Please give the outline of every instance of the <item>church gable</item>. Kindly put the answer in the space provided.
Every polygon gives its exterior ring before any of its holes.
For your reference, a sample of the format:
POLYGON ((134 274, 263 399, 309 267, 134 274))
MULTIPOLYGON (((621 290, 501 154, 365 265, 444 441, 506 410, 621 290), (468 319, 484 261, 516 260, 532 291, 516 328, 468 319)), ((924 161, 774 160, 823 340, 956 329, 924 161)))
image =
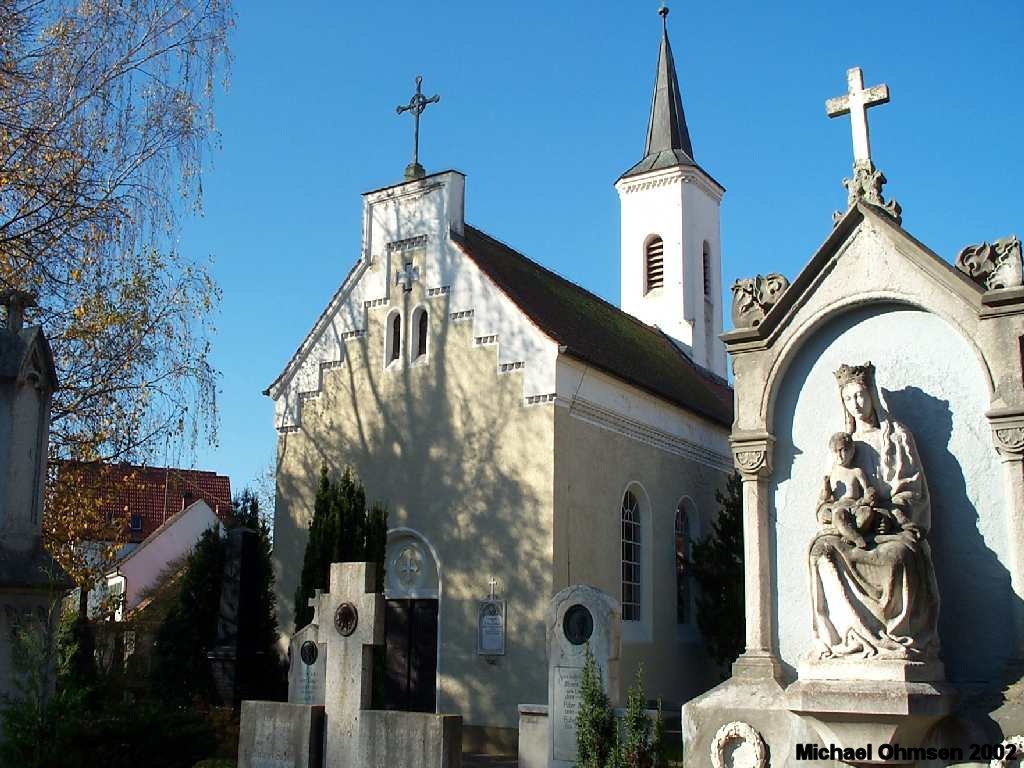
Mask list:
MULTIPOLYGON (((413 315, 418 308, 405 306, 404 295, 417 282, 427 300, 439 299, 445 303, 431 307, 431 314, 445 322, 470 322, 474 344, 497 346, 497 373, 522 371, 524 404, 542 400, 554 392, 557 345, 541 331, 452 240, 464 232, 463 209, 464 176, 452 171, 365 194, 362 255, 283 372, 265 392, 275 400, 275 426, 280 430, 293 430, 301 425, 301 402, 322 392, 323 370, 343 365, 348 358, 345 347, 352 342, 366 345, 371 313, 386 313, 383 322, 391 321, 393 310, 413 315)), ((369 366, 378 357, 383 368, 393 353, 386 335, 381 350, 366 349, 365 358, 369 366)), ((404 320, 401 333, 414 336, 409 317, 404 320)))

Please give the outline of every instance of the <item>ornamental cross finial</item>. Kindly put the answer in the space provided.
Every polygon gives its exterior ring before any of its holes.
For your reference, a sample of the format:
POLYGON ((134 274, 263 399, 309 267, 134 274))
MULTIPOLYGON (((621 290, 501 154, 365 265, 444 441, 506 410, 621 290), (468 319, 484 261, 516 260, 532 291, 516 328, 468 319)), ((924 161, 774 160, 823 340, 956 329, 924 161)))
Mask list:
POLYGON ((492 601, 495 597, 495 588, 497 585, 497 581, 492 575, 488 582, 490 589, 490 598, 492 601))
POLYGON ((884 84, 865 89, 863 83, 863 72, 858 66, 847 71, 848 93, 826 101, 826 111, 830 119, 850 113, 854 159, 855 163, 871 161, 870 143, 867 116, 867 108, 887 103, 890 99, 888 86, 884 84))
POLYGON ((411 99, 408 105, 401 105, 396 108, 397 115, 409 111, 414 115, 414 149, 412 162, 405 168, 405 179, 410 180, 425 177, 425 171, 418 161, 419 131, 420 117, 427 105, 439 102, 440 98, 437 94, 429 98, 423 96, 421 89, 422 76, 417 75, 416 80, 416 92, 411 99))
POLYGON ((17 333, 23 328, 25 309, 37 306, 35 294, 26 291, 15 289, 7 289, 0 292, 0 306, 6 307, 6 330, 11 333, 17 333))

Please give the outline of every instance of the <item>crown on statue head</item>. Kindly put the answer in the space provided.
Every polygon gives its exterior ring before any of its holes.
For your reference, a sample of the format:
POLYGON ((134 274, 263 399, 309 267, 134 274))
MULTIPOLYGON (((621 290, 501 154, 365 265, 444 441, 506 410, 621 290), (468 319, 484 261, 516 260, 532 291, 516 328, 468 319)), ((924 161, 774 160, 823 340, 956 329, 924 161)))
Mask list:
POLYGON ((869 387, 874 378, 875 366, 869 361, 863 365, 858 365, 852 366, 844 364, 834 373, 840 388, 853 381, 869 387))

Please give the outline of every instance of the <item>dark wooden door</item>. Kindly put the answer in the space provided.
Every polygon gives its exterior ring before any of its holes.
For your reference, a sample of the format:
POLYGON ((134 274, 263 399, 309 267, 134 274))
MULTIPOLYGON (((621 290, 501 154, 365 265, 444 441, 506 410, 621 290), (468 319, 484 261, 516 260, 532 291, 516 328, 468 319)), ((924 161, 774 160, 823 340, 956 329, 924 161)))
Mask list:
POLYGON ((385 612, 385 671, 383 691, 383 708, 395 710, 430 712, 435 711, 438 607, 438 600, 421 599, 417 600, 387 600, 385 612))

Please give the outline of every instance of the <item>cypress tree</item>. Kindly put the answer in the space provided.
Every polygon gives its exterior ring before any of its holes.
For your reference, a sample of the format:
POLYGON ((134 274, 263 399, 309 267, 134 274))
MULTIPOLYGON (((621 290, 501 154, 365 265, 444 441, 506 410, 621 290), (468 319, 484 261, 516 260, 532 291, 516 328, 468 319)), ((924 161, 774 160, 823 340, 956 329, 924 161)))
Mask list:
POLYGON ((692 569, 699 588, 697 603, 697 620, 710 656, 721 666, 731 664, 743 650, 745 633, 742 510, 742 482, 738 473, 734 473, 729 479, 724 493, 716 490, 716 499, 720 506, 720 511, 709 533, 702 541, 694 543, 692 569))
POLYGON ((299 585, 295 594, 295 632, 310 622, 313 612, 307 603, 317 588, 328 591, 330 564, 336 562, 377 562, 378 576, 382 579, 387 533, 387 515, 385 507, 377 503, 368 509, 364 487, 350 469, 346 469, 339 480, 331 481, 325 464, 321 469, 299 585))
POLYGON ((577 768, 604 768, 617 761, 618 749, 616 720, 603 686, 603 682, 595 660, 588 644, 580 684, 580 701, 577 718, 577 768))

